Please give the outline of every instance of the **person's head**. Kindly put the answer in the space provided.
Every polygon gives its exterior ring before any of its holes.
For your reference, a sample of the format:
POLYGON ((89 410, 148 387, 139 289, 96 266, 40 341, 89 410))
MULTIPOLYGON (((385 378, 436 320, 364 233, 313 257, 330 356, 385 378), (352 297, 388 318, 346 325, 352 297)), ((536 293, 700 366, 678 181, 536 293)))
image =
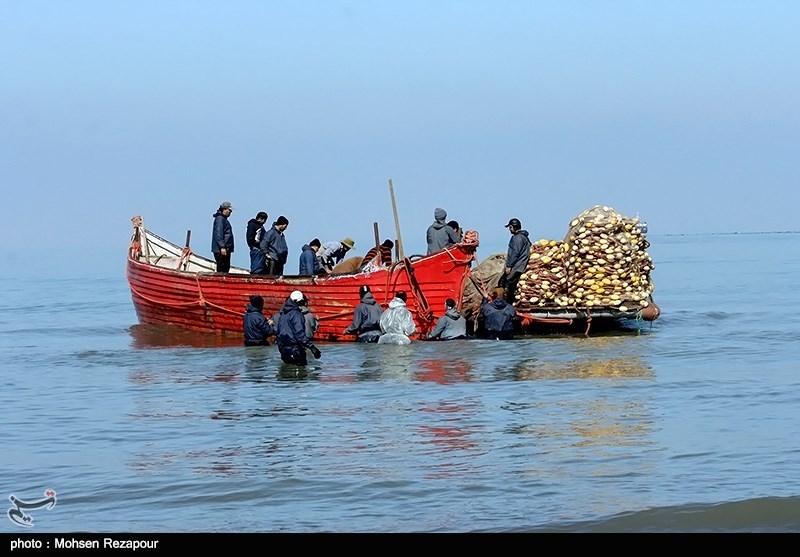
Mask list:
POLYGON ((227 201, 225 201, 221 203, 219 207, 219 211, 225 216, 230 216, 234 209, 231 203, 227 201))
POLYGON ((445 305, 447 309, 451 309, 456 307, 456 304, 455 300, 451 298, 447 298, 445 302, 445 305))
POLYGON ((455 231, 459 231, 460 227, 459 223, 457 221, 453 220, 450 221, 446 224, 455 231))
POLYGON ((395 297, 405 302, 407 301, 407 295, 405 291, 401 290, 400 290, 395 293, 395 297))
POLYGON ((321 243, 319 239, 318 238, 314 238, 309 244, 310 247, 316 251, 321 247, 321 243))
POLYGON ((263 297, 257 294, 255 295, 251 295, 249 298, 250 305, 254 308, 260 311, 263 309, 263 297))
POLYGON ((341 244, 345 247, 346 251, 351 250, 354 246, 354 241, 352 238, 348 237, 341 241, 341 244))
POLYGON ((365 294, 371 292, 371 290, 369 286, 365 284, 366 285, 361 285, 359 288, 359 298, 363 298, 365 294))
POLYGON ((436 208, 434 212, 434 216, 435 220, 439 221, 443 221, 446 219, 447 215, 446 211, 444 209, 440 208, 436 208))
POLYGON ((298 290, 294 290, 290 295, 289 298, 293 301, 297 303, 298 305, 302 304, 303 300, 304 300, 304 296, 302 292, 298 290))
POLYGON ((258 221, 262 224, 266 222, 268 218, 268 214, 263 211, 259 211, 261 212, 258 212, 255 218, 258 221))
POLYGON ((501 287, 496 287, 491 291, 490 296, 492 300, 494 300, 498 298, 503 298, 505 294, 505 290, 501 287))
POLYGON ((391 249, 394 247, 394 243, 392 240, 388 239, 386 239, 381 245, 384 247, 391 249))
POLYGON ((284 231, 288 226, 289 222, 287 218, 285 216, 281 215, 282 216, 279 216, 275 222, 275 227, 281 231, 284 231))
POLYGON ((522 226, 520 221, 516 218, 511 218, 508 223, 508 224, 504 226, 509 229, 509 232, 513 234, 514 233, 520 230, 521 230, 522 226))

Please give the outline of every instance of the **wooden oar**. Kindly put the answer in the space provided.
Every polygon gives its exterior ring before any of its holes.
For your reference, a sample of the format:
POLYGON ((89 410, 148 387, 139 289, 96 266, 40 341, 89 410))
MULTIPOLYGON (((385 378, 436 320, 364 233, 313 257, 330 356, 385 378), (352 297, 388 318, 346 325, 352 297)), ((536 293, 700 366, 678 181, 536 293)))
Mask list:
POLYGON ((388 181, 392 204, 396 229, 397 237, 397 251, 399 260, 404 260, 404 254, 399 222, 398 215, 394 193, 391 177, 388 181))

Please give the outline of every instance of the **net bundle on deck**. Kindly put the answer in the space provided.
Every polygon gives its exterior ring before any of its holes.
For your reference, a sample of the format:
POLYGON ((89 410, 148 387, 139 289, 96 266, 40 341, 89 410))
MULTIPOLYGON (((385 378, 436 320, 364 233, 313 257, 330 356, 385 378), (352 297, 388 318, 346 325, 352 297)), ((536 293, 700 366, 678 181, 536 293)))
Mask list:
POLYGON ((570 222, 570 228, 564 240, 566 257, 565 264, 568 280, 568 306, 592 308, 597 307, 612 307, 622 311, 642 309, 647 306, 654 287, 650 274, 654 267, 653 262, 647 251, 649 244, 637 218, 626 218, 608 206, 596 206, 581 213, 570 222))
POLYGON ((542 239, 532 244, 530 260, 518 283, 515 306, 519 311, 530 312, 539 309, 556 309, 575 308, 584 310, 595 308, 613 308, 622 311, 639 310, 648 306, 654 286, 649 274, 655 266, 647 250, 649 244, 637 218, 626 218, 608 206, 596 206, 582 212, 570 222, 570 227, 563 241, 542 239))

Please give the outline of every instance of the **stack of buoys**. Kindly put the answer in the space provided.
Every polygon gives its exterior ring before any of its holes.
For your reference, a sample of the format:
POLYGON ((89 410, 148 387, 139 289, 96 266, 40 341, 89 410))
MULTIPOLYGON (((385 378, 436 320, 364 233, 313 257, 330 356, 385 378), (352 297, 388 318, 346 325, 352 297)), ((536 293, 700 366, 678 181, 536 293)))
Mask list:
POLYGON ((649 274, 655 266, 647 250, 649 244, 637 218, 626 218, 610 207, 598 205, 582 212, 570 222, 570 227, 564 241, 542 239, 532 244, 530 260, 518 283, 515 306, 521 311, 531 311, 537 308, 613 308, 623 311, 644 309, 649 305, 654 286, 649 274))
POLYGON ((564 260, 567 253, 567 246, 562 242, 553 240, 541 239, 530 246, 530 259, 525 271, 521 276, 517 288, 515 307, 522 311, 528 311, 536 307, 564 307, 568 305, 568 279, 564 260))
POLYGON ((655 266, 647 250, 649 244, 637 218, 626 218, 610 207, 597 205, 581 213, 570 222, 570 229, 563 243, 567 246, 565 266, 568 276, 568 305, 587 308, 612 307, 623 311, 643 309, 649 305, 654 286, 649 274, 655 266))

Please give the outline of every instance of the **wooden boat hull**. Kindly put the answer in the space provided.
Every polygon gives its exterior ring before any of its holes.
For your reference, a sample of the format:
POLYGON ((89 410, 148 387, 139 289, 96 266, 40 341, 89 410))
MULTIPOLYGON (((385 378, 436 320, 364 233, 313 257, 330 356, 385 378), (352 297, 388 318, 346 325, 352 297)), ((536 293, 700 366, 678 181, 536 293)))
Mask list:
POLYGON ((374 271, 318 276, 271 276, 251 275, 246 269, 232 268, 230 273, 215 273, 215 263, 145 230, 140 217, 135 217, 133 235, 128 255, 126 272, 135 309, 140 323, 169 325, 208 333, 242 335, 243 317, 250 295, 259 294, 264 298, 264 314, 269 316, 278 311, 293 290, 301 290, 309 299, 309 306, 319 319, 319 329, 314 339, 332 341, 353 341, 355 336, 343 334, 344 329, 352 322, 353 312, 359 301, 358 291, 361 285, 368 285, 377 301, 386 307, 396 291, 405 290, 408 296, 407 304, 417 324, 417 338, 424 337, 434 326, 447 298, 461 299, 478 243, 459 244, 432 255, 404 259, 374 271))

